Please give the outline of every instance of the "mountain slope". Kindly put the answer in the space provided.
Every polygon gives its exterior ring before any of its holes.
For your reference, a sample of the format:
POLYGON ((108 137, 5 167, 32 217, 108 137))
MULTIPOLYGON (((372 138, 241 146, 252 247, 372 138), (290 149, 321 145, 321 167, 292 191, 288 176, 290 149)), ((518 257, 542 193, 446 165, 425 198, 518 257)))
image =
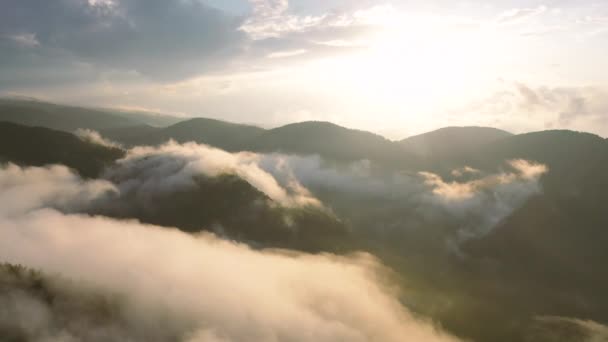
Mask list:
POLYGON ((125 118, 142 124, 149 125, 155 127, 166 127, 177 123, 185 120, 185 118, 159 113, 145 111, 139 110, 128 110, 109 108, 93 108, 96 110, 125 118))
POLYGON ((399 146, 381 136, 369 132, 345 128, 328 122, 316 122, 312 121, 292 124, 269 130, 254 140, 250 144, 252 150, 263 152, 280 152, 298 154, 318 154, 324 157, 341 160, 352 160, 367 159, 385 162, 390 161, 394 162, 401 159, 403 154, 399 146))
MULTIPOLYGON (((142 125, 134 125, 104 129, 100 130, 99 133, 104 137, 120 143, 125 146, 145 145, 149 145, 146 141, 148 136, 152 136, 156 133, 161 131, 162 128, 144 124, 142 125)), ((154 140, 151 137, 147 139, 154 140)))
POLYGON ((498 285, 490 291, 484 288, 487 298, 502 298, 502 314, 522 317, 526 315, 555 314, 565 317, 583 317, 600 322, 608 321, 608 298, 605 294, 605 289, 608 285, 608 275, 597 270, 603 269, 608 253, 605 247, 608 242, 608 217, 605 205, 608 201, 608 143, 603 139, 591 134, 568 131, 544 131, 510 137, 485 147, 473 159, 472 164, 478 167, 493 165, 500 160, 518 158, 533 160, 548 165, 549 172, 541 178, 542 192, 533 197, 498 224, 490 233, 467 242, 462 249, 474 260, 482 260, 493 268, 481 270, 480 279, 494 279, 498 285))
POLYGON ((154 145, 161 144, 171 139, 180 143, 191 142, 203 143, 226 150, 232 151, 246 148, 247 143, 264 132, 264 129, 255 126, 231 123, 219 120, 204 118, 193 118, 195 119, 186 120, 165 128, 155 129, 149 126, 142 130, 141 127, 136 130, 135 134, 127 129, 119 131, 115 129, 111 130, 101 131, 108 136, 129 145, 154 145))
POLYGON ((105 166, 124 155, 122 150, 89 143, 84 141, 69 133, 38 127, 29 127, 6 122, 0 122, 0 161, 32 166, 41 166, 49 164, 62 164, 77 170, 82 176, 93 177, 99 175, 105 166))
POLYGON ((447 127, 401 140, 399 144, 406 150, 421 156, 434 159, 442 159, 444 158, 455 159, 459 156, 470 152, 484 145, 512 135, 511 133, 498 129, 486 127, 447 127))
POLYGON ((417 160, 416 156, 405 151, 399 145, 380 136, 369 132, 345 128, 328 122, 304 122, 292 124, 268 130, 251 125, 237 124, 206 118, 195 118, 164 128, 159 128, 136 126, 131 130, 127 128, 110 129, 101 131, 103 135, 127 145, 157 145, 172 139, 180 143, 191 142, 203 143, 229 151, 247 151, 267 153, 277 152, 281 153, 305 155, 319 155, 326 158, 344 161, 367 159, 384 163, 388 162, 396 164, 405 162, 412 163, 417 160))
POLYGON ((30 126, 44 127, 63 131, 72 132, 80 128, 99 130, 147 124, 153 125, 165 122, 173 122, 181 120, 167 116, 146 113, 122 111, 118 110, 97 109, 55 104, 51 103, 34 100, 30 100, 6 98, 0 98, 0 121, 5 121, 30 126))

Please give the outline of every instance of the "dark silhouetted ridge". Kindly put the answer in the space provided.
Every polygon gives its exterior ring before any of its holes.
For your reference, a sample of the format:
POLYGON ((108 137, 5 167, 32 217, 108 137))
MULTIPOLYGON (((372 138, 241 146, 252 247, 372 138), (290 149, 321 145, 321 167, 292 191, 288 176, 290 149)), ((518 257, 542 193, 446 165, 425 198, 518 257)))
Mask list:
POLYGON ((0 122, 0 161, 32 166, 42 166, 50 164, 62 164, 74 169, 86 177, 94 177, 99 175, 105 166, 124 155, 122 150, 84 142, 73 134, 39 127, 29 127, 7 122, 0 122))
POLYGON ((285 153, 304 154, 318 154, 325 157, 347 160, 369 159, 382 161, 395 160, 401 158, 401 152, 398 146, 381 136, 369 132, 341 127, 332 123, 312 121, 292 124, 269 130, 252 142, 252 149, 257 151, 268 152, 280 151, 285 153))

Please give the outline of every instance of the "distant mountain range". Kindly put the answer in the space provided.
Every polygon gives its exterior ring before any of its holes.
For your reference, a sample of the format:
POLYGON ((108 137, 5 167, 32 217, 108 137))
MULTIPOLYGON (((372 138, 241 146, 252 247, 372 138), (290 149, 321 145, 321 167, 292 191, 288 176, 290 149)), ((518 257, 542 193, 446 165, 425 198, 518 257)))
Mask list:
MULTIPOLYGON (((302 122, 271 129, 202 118, 182 120, 165 117, 163 125, 149 116, 12 99, 0 101, 0 160, 25 165, 65 164, 86 177, 96 177, 125 154, 125 150, 85 142, 70 133, 79 128, 97 129, 103 136, 128 146, 161 144, 171 139, 181 143, 193 141, 229 151, 251 151, 263 153, 282 153, 303 156, 317 155, 338 166, 336 170, 351 170, 353 162, 368 160, 376 168, 364 169, 361 178, 348 179, 349 173, 339 174, 335 180, 327 169, 319 177, 324 181, 355 187, 371 178, 369 191, 377 191, 379 183, 393 184, 379 197, 323 185, 309 189, 332 210, 282 208, 267 204, 268 197, 235 175, 197 178, 196 188, 155 198, 155 209, 130 204, 128 197, 89 213, 122 218, 136 218, 147 223, 175 226, 188 232, 220 225, 227 236, 259 246, 339 253, 351 249, 371 251, 405 278, 404 283, 417 294, 406 298, 416 310, 438 321, 452 333, 478 341, 532 341, 523 337, 531 319, 546 314, 608 322, 608 275, 603 270, 608 259, 608 213, 608 140, 592 134, 562 130, 543 131, 516 135, 495 128, 477 127, 449 127, 394 142, 373 133, 345 128, 326 122, 302 122), (496 212, 478 212, 466 207, 479 204, 475 202, 447 209, 466 213, 447 218, 411 193, 399 193, 425 171, 440 175, 446 185, 480 186, 466 180, 503 171, 503 177, 491 180, 498 186, 509 176, 504 171, 506 160, 522 159, 545 165, 549 171, 538 180, 538 190, 501 218, 504 207, 498 206, 496 212), (445 236, 475 224, 476 215, 497 215, 495 227, 484 234, 470 238, 454 249, 446 244, 445 236), (453 171, 466 167, 482 176, 458 175, 453 171)), ((492 194, 482 200, 501 202, 521 190, 516 187, 492 194)))
POLYGON ((6 121, 31 126, 37 126, 72 132, 77 129, 82 128, 98 130, 139 125, 164 126, 180 122, 180 118, 167 115, 137 111, 132 111, 83 107, 62 105, 40 101, 33 99, 9 98, 0 98, 0 121, 6 121))
POLYGON ((29 127, 7 122, 0 122, 0 161, 6 161, 31 166, 42 166, 50 164, 62 164, 76 170, 85 177, 95 177, 100 175, 104 168, 115 160, 124 155, 124 151, 116 148, 112 148, 86 142, 72 134, 40 127, 29 127))
POLYGON ((72 132, 80 128, 97 130, 104 136, 127 146, 142 145, 157 145, 172 139, 181 143, 192 141, 209 145, 230 151, 281 152, 299 154, 318 154, 322 156, 342 160, 352 160, 367 159, 400 164, 404 162, 417 165, 429 155, 453 157, 454 153, 467 151, 473 149, 477 146, 501 139, 511 134, 503 131, 485 127, 447 128, 395 142, 373 133, 346 128, 327 122, 305 122, 292 124, 272 129, 265 129, 250 125, 231 123, 219 120, 203 118, 184 119, 158 114, 96 109, 60 105, 31 100, 15 99, 0 99, 0 120, 30 126, 39 126, 63 131, 72 132))

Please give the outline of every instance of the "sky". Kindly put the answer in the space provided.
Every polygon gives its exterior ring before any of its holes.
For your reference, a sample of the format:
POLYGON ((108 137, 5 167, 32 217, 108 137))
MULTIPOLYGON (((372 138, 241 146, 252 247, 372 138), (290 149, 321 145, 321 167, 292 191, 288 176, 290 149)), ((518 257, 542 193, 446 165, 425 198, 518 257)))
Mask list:
POLYGON ((484 0, 383 0, 1 0, 0 5, 0 96, 24 95, 61 103, 145 110, 189 116, 203 116, 270 127, 307 120, 331 121, 347 127, 370 130, 395 140, 446 126, 491 126, 517 133, 550 129, 586 130, 608 138, 608 0, 484 0))

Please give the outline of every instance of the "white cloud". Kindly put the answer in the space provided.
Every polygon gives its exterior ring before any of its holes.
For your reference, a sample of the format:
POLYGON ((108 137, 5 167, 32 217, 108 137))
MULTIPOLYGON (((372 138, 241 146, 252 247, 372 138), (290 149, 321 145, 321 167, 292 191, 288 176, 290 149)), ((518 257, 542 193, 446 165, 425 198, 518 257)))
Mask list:
POLYGON ((308 52, 308 50, 304 49, 297 49, 299 50, 284 51, 280 51, 271 53, 267 55, 267 58, 275 59, 276 58, 285 58, 297 56, 304 54, 308 52))
POLYGON ((36 34, 30 33, 22 33, 20 34, 10 35, 6 37, 23 47, 30 48, 35 47, 40 45, 40 43, 36 37, 36 34))
POLYGON ((469 166, 466 166, 461 168, 455 169, 451 171, 452 176, 457 177, 462 177, 466 175, 472 175, 479 174, 481 171, 477 169, 473 168, 469 166))
MULTIPOLYGON (((505 171, 500 173, 482 176, 476 179, 464 182, 453 181, 448 183, 438 175, 428 172, 419 172, 426 184, 432 190, 432 196, 426 196, 426 204, 433 204, 432 208, 439 208, 449 217, 465 224, 459 228, 458 240, 462 241, 487 234, 501 221, 522 205, 533 195, 542 192, 539 180, 541 176, 549 171, 548 166, 524 160, 519 159, 508 161, 508 166, 514 171, 505 171)), ((441 215, 433 211, 432 216, 441 215)))
POLYGON ((350 194, 356 196, 405 199, 407 196, 424 191, 421 181, 405 173, 386 172, 378 168, 375 164, 368 160, 361 160, 343 165, 339 165, 329 162, 318 156, 288 156, 277 154, 263 155, 260 166, 278 178, 282 177, 287 168, 298 182, 311 189, 325 191, 329 190, 333 192, 350 194))
POLYGON ((117 166, 111 169, 106 173, 105 177, 115 182, 123 193, 133 192, 137 193, 148 194, 172 192, 194 187, 197 175, 203 175, 213 177, 224 174, 232 174, 238 176, 266 195, 272 200, 285 206, 295 206, 306 205, 321 206, 320 202, 314 197, 292 177, 286 177, 281 183, 269 173, 263 170, 260 166, 261 155, 246 152, 238 153, 231 153, 204 145, 192 143, 180 144, 171 141, 159 147, 136 147, 128 151, 126 156, 117 162, 117 166))
MULTIPOLYGON (((425 179, 425 183, 432 188, 434 194, 448 201, 469 199, 477 195, 481 191, 501 185, 507 185, 519 181, 537 181, 539 177, 549 170, 545 165, 534 163, 524 160, 519 159, 509 161, 508 164, 517 172, 513 173, 508 172, 488 176, 478 179, 462 183, 455 181, 447 183, 439 176, 435 174, 427 172, 420 172, 420 175, 425 179)), ((464 167, 465 169, 479 174, 479 170, 472 169, 464 167)))
MULTIPOLYGON (((40 203, 34 196, 17 198, 21 211, 0 212, 0 260, 62 275, 79 281, 80 286, 90 286, 101 292, 118 294, 125 303, 114 316, 118 321, 107 334, 112 333, 115 340, 138 340, 159 341, 175 338, 181 341, 203 342, 220 341, 428 341, 457 341, 438 331, 430 324, 416 319, 404 308, 385 282, 385 271, 372 256, 362 254, 344 257, 255 250, 205 234, 194 236, 173 229, 139 224, 133 221, 119 221, 106 218, 64 214, 49 208, 40 208, 40 203)), ((45 202, 49 207, 81 200, 79 195, 97 183, 83 181, 72 175, 70 187, 57 187, 55 174, 64 170, 34 168, 18 169, 0 168, 0 203, 4 205, 16 199, 6 197, 6 190, 16 194, 28 192, 45 193, 50 186, 61 203, 45 202)), ((30 340, 84 340, 98 328, 64 324, 58 329, 44 329, 46 311, 35 303, 20 298, 21 315, 0 315, 9 324, 17 320, 36 321, 36 329, 28 331, 30 340)), ((2 313, 11 309, 2 307, 2 313)))
POLYGON ((121 145, 118 143, 107 139, 101 136, 99 132, 89 129, 78 129, 73 133, 77 136, 82 140, 91 143, 107 147, 114 148, 121 148, 121 145))
POLYGON ((0 216, 10 217, 41 208, 52 207, 65 210, 77 210, 85 208, 92 201, 109 194, 114 194, 118 191, 114 185, 104 180, 84 181, 64 166, 50 166, 45 168, 39 167, 22 168, 13 164, 9 164, 1 167, 0 188, 0 216))
POLYGON ((608 88, 601 86, 574 87, 560 86, 553 87, 545 86, 535 86, 520 82, 507 82, 494 92, 459 109, 451 112, 454 119, 462 119, 463 116, 467 116, 485 125, 504 128, 510 131, 519 132, 535 131, 547 129, 569 129, 590 132, 608 137, 608 88))
POLYGON ((498 19, 498 23, 504 24, 508 24, 520 22, 528 18, 536 16, 544 13, 548 10, 547 6, 542 5, 532 8, 514 8, 506 11, 500 14, 498 19))
POLYGON ((533 338, 539 338, 555 340, 575 340, 585 342, 600 342, 608 340, 608 326, 599 323, 594 321, 574 318, 555 316, 540 316, 535 319, 536 334, 531 336, 533 338))
POLYGON ((317 15, 300 15, 292 14, 288 11, 289 5, 288 0, 249 0, 254 9, 252 15, 240 28, 256 41, 268 38, 277 38, 309 31, 323 32, 323 39, 338 41, 340 37, 333 39, 334 35, 339 33, 340 29, 357 26, 370 28, 376 26, 383 26, 393 24, 392 20, 396 20, 393 7, 388 5, 374 6, 362 9, 352 9, 348 11, 333 11, 317 15))

